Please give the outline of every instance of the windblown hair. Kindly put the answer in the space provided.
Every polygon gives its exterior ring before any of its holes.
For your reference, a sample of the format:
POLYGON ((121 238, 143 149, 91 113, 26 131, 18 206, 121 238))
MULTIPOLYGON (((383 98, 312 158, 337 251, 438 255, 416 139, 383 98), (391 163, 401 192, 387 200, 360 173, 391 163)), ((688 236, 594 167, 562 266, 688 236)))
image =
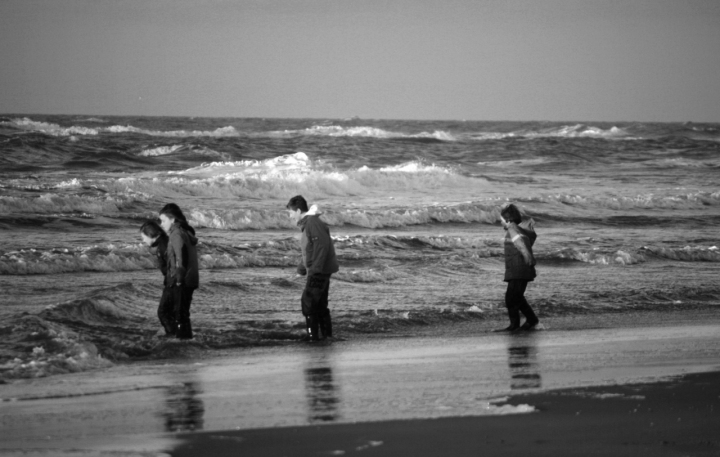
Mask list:
POLYGON ((140 227, 140 232, 152 239, 161 238, 166 238, 167 235, 160 225, 154 220, 148 220, 140 227))
POLYGON ((168 203, 161 209, 159 213, 160 215, 164 214, 170 216, 179 221, 183 221, 187 222, 187 219, 182 211, 177 204, 173 203, 168 203))
POLYGON ((514 204, 511 204, 501 210, 501 216, 509 222, 513 222, 519 225, 522 221, 522 217, 520 212, 514 204))
POLYGON ((176 222, 180 224, 181 228, 185 229, 185 230, 190 232, 195 236, 195 231, 193 227, 190 226, 184 214, 178 205, 174 203, 168 203, 160 210, 159 214, 161 215, 165 214, 165 215, 173 218, 176 222))
POLYGON ((298 195, 291 198, 286 207, 287 208, 293 211, 300 209, 301 212, 308 212, 309 209, 306 199, 300 195, 298 195))

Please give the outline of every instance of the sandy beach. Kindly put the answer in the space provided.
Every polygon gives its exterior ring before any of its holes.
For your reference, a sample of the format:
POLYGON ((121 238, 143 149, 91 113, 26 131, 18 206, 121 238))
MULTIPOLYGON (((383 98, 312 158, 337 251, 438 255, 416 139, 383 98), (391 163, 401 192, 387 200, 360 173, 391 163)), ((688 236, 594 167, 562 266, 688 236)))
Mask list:
POLYGON ((10 455, 165 455, 341 455, 362 452, 374 455, 476 455, 482 448, 492 453, 545 455, 574 453, 608 455, 716 455, 720 450, 716 436, 720 390, 720 335, 717 315, 711 310, 693 315, 645 314, 646 327, 621 326, 611 317, 585 321, 585 328, 573 327, 573 320, 547 319, 541 331, 512 335, 489 332, 492 322, 452 327, 444 337, 427 335, 361 339, 226 352, 213 359, 151 361, 90 372, 9 382, 0 387, 1 452, 10 455))
POLYGON ((510 397, 508 404, 529 403, 536 408, 536 413, 485 417, 459 417, 427 420, 388 421, 367 423, 203 433, 180 436, 185 442, 171 453, 175 457, 204 455, 303 456, 343 455, 404 456, 466 456, 489 455, 518 456, 598 455, 607 456, 720 456, 720 442, 717 431, 720 420, 720 372, 687 375, 663 382, 569 389, 510 397))

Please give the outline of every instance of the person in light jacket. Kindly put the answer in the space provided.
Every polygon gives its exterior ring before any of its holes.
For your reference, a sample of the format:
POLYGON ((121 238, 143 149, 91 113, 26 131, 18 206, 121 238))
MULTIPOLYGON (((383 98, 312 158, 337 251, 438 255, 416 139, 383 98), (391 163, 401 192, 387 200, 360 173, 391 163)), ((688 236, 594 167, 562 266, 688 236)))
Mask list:
POLYGON ((329 338, 333 336, 331 319, 328 307, 328 297, 331 275, 339 271, 339 267, 329 229, 326 223, 320 219, 321 213, 315 204, 310 209, 304 197, 299 195, 292 198, 286 206, 293 214, 301 231, 301 246, 302 260, 297 270, 299 275, 307 275, 307 280, 301 299, 301 309, 306 321, 306 327, 309 339, 315 341, 323 338, 329 338))
POLYGON ((537 237, 532 220, 521 228, 522 217, 516 205, 510 204, 501 211, 501 221, 506 232, 504 240, 505 268, 504 281, 508 283, 505 297, 505 301, 511 325, 499 331, 532 330, 539 322, 538 318, 524 296, 528 283, 536 278, 535 262, 532 247, 537 237), (520 312, 527 318, 524 323, 520 326, 520 312))
POLYGON ((158 223, 153 220, 148 220, 142 225, 140 230, 142 240, 150 249, 157 259, 157 265, 161 272, 163 277, 163 290, 157 311, 158 317, 167 337, 175 337, 177 332, 177 323, 175 319, 175 313, 171 287, 167 285, 167 251, 169 239, 167 235, 158 223))

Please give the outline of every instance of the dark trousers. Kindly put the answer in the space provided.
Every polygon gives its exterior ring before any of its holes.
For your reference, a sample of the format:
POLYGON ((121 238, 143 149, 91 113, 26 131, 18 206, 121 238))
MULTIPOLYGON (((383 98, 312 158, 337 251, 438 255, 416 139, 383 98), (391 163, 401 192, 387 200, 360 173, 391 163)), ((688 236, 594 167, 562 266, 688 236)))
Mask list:
POLYGON ((192 328, 190 320, 190 307, 192 300, 194 289, 182 286, 174 285, 171 286, 172 300, 174 307, 175 318, 178 325, 177 338, 182 339, 190 339, 193 337, 192 328))
POLYGON ((157 313, 159 320, 165 331, 166 336, 175 336, 177 332, 177 323, 175 309, 175 304, 173 298, 173 294, 172 287, 164 287, 158 308, 157 313))
POLYGON ((322 331, 322 336, 326 338, 332 336, 332 327, 328 302, 330 280, 331 274, 314 274, 308 276, 305 288, 301 298, 301 304, 302 312, 305 317, 307 326, 307 332, 311 339, 316 340, 320 339, 320 331, 322 331))
POLYGON ((515 280, 510 280, 509 279, 505 297, 505 302, 511 322, 511 324, 515 324, 519 325, 520 313, 521 313, 525 316, 527 321, 531 323, 537 323, 538 319, 534 312, 528 303, 524 296, 527 286, 529 281, 517 279, 515 280))

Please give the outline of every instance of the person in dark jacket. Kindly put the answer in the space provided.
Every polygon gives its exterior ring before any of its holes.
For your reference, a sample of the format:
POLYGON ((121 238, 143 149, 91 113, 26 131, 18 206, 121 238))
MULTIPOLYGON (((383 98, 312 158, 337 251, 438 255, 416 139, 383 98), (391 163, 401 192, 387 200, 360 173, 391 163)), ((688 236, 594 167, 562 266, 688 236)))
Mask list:
POLYGON ((506 232, 504 241, 505 269, 504 281, 508 283, 505 297, 505 301, 510 321, 510 325, 500 331, 532 330, 538 324, 539 320, 524 296, 528 283, 536 278, 535 262, 532 247, 537 237, 534 229, 532 220, 523 227, 520 226, 522 219, 520 212, 515 205, 510 204, 501 211, 501 219, 506 232), (520 326, 520 312, 527 318, 524 323, 520 326))
POLYGON ((328 302, 330 279, 331 275, 339 271, 339 267, 329 229, 326 223, 319 218, 321 214, 316 205, 308 208, 307 201, 299 195, 292 198, 286 206, 293 214, 301 231, 301 246, 302 260, 297 269, 299 275, 307 275, 307 280, 301 299, 301 308, 306 321, 306 327, 309 338, 314 341, 324 338, 332 337, 332 326, 328 302))
POLYGON ((150 220, 142 225, 140 229, 142 241, 149 247, 151 252, 156 256, 159 269, 161 270, 163 277, 163 291, 157 311, 158 318, 165 331, 166 336, 175 336, 177 331, 177 323, 175 317, 174 307, 171 290, 167 283, 167 258, 168 236, 156 221, 150 220))
POLYGON ((174 204, 168 204, 160 212, 160 219, 162 227, 168 234, 169 240, 167 254, 167 269, 166 282, 170 284, 176 319, 178 324, 177 339, 191 339, 193 335, 190 317, 190 307, 194 291, 199 285, 199 271, 196 246, 198 242, 194 230, 188 223, 184 215, 178 206, 174 204))

